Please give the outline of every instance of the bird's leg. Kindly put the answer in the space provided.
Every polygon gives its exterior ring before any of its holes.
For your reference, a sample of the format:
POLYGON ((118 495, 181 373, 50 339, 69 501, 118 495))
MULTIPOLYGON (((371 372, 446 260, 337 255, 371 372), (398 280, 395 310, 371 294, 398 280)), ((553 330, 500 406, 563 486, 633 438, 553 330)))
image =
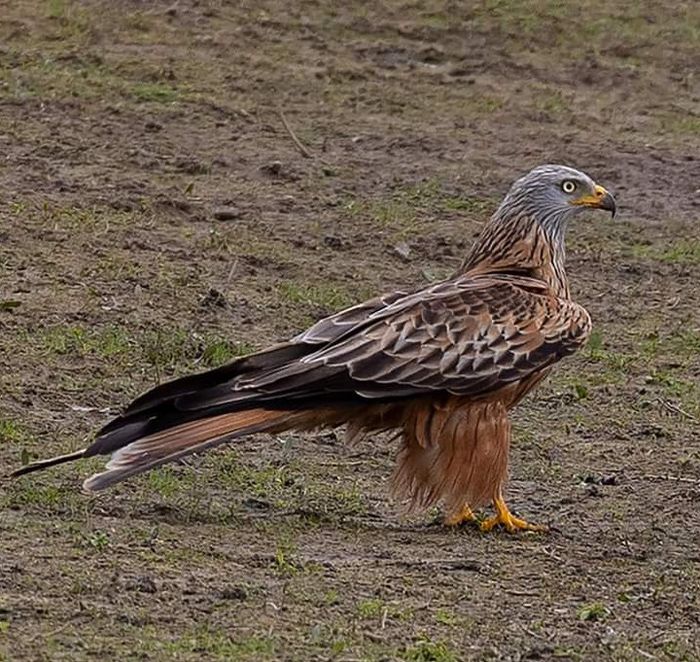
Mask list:
POLYGON ((503 526, 509 533, 513 533, 519 530, 538 531, 546 531, 548 527, 541 525, 534 525, 512 515, 507 506, 504 499, 500 488, 494 499, 494 507, 496 511, 496 515, 481 522, 480 527, 481 531, 487 532, 499 525, 503 526))
POLYGON ((444 526, 457 526, 468 522, 472 522, 476 521, 476 517, 469 505, 465 504, 462 509, 452 513, 444 518, 444 526))

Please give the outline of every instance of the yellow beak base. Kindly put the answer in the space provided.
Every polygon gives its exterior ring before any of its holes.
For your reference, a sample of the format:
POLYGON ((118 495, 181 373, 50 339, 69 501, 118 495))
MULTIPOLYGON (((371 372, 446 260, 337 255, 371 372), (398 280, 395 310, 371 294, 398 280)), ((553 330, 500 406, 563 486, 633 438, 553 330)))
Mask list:
POLYGON ((581 197, 571 203, 572 204, 610 211, 612 216, 614 217, 616 212, 616 205, 614 197, 603 187, 599 185, 595 185, 594 192, 593 194, 581 197))

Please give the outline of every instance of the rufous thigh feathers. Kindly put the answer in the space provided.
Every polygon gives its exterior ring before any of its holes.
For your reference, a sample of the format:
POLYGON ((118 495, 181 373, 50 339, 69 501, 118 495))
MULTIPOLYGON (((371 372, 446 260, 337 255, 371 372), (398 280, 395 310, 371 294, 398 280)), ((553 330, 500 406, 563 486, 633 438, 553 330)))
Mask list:
POLYGON ((407 502, 409 510, 426 508, 441 502, 447 513, 458 511, 467 503, 475 507, 489 502, 506 480, 511 429, 505 406, 499 402, 466 402, 452 397, 444 403, 426 402, 404 421, 404 442, 397 459, 397 464, 392 483, 393 491, 397 497, 407 502))

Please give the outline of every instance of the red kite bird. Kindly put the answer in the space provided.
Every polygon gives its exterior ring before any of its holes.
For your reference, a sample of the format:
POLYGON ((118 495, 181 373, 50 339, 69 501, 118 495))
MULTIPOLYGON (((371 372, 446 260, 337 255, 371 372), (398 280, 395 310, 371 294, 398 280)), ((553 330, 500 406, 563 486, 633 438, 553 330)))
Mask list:
POLYGON ((613 196, 583 173, 564 166, 543 165, 516 181, 486 226, 455 277, 413 293, 397 292, 378 297, 325 318, 289 341, 202 374, 181 378, 154 388, 131 403, 122 415, 107 424, 85 450, 20 467, 15 476, 83 457, 112 455, 104 471, 84 481, 87 490, 102 490, 130 476, 253 433, 312 429, 347 424, 351 439, 362 433, 395 429, 404 437, 393 479, 394 491, 416 508, 443 503, 447 525, 474 519, 471 508, 493 501, 496 515, 480 523, 483 531, 500 525, 509 531, 539 528, 511 515, 503 498, 511 433, 508 411, 545 377, 556 362, 579 349, 589 336, 592 321, 584 308, 571 300, 564 265, 564 235, 569 220, 586 207, 616 212, 613 196))

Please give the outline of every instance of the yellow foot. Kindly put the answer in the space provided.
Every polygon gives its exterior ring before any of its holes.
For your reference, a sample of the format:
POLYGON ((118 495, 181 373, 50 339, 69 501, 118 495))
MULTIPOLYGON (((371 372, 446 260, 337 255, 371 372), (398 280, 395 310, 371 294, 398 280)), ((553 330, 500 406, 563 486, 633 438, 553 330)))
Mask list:
POLYGON ((488 532, 499 525, 506 529, 507 532, 514 533, 520 530, 541 532, 547 531, 547 527, 543 525, 537 525, 531 524, 524 520, 516 517, 511 514, 502 496, 500 494, 494 501, 494 506, 496 510, 496 515, 481 522, 479 526, 482 532, 488 532))
POLYGON ((471 509, 467 504, 460 510, 444 518, 444 526, 458 526, 465 523, 476 521, 476 517, 471 509))

